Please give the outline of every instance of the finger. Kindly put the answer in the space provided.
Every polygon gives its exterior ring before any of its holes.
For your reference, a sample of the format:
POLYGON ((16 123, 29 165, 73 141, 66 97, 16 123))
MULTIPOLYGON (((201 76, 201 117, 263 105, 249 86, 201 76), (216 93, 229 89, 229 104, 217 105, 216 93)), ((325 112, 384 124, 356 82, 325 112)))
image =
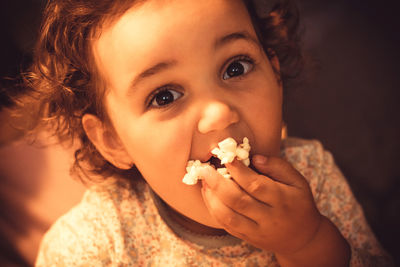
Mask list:
POLYGON ((261 202, 256 198, 250 195, 245 191, 235 182, 231 179, 227 179, 222 176, 216 171, 213 169, 207 170, 208 174, 203 176, 203 181, 202 179, 203 186, 207 186, 218 198, 222 203, 236 212, 252 219, 256 221, 261 217, 259 216, 269 213, 269 210, 272 206, 267 203, 261 202))
POLYGON ((236 160, 231 163, 226 165, 227 168, 232 177, 237 184, 252 197, 255 198, 261 202, 271 206, 275 206, 274 203, 280 197, 282 190, 282 184, 273 180, 268 177, 261 175, 257 173, 240 162, 236 160))
POLYGON ((244 233, 258 228, 258 224, 251 219, 243 215, 236 212, 228 207, 222 202, 219 199, 206 185, 202 189, 202 193, 205 204, 208 209, 210 213, 221 226, 227 231, 231 233, 244 233))
POLYGON ((304 184, 304 178, 290 163, 283 159, 278 157, 266 157, 262 155, 254 155, 252 159, 252 164, 260 173, 264 174, 281 183, 292 186, 298 187, 304 184))

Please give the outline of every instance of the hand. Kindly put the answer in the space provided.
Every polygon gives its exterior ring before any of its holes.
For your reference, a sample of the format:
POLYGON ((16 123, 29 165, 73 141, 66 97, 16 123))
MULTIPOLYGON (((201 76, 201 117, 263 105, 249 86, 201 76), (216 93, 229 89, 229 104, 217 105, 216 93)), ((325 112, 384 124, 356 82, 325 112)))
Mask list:
POLYGON ((253 170, 236 160, 230 164, 225 164, 233 179, 226 179, 212 168, 208 168, 204 175, 202 191, 204 201, 209 211, 227 232, 261 249, 287 255, 297 252, 306 246, 314 237, 318 230, 322 217, 316 207, 308 184, 304 177, 287 162, 279 157, 267 157, 258 155, 253 157, 252 163, 259 173, 253 170))

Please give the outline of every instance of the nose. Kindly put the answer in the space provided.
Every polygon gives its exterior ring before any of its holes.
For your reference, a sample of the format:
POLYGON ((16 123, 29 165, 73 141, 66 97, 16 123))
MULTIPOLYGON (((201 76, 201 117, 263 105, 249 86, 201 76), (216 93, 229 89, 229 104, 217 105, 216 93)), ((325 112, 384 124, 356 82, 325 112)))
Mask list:
POLYGON ((199 132, 204 134, 212 131, 221 130, 226 128, 230 125, 239 122, 239 117, 238 113, 225 103, 218 101, 214 101, 207 104, 202 111, 201 117, 198 123, 198 128, 199 132))

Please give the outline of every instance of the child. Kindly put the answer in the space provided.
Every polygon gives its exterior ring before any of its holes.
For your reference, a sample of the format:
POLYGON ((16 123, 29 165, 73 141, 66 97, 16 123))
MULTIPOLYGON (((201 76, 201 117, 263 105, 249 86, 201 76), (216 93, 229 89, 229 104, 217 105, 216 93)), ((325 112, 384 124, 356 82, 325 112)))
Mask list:
POLYGON ((61 140, 79 138, 82 147, 76 153, 75 171, 91 172, 108 178, 90 187, 80 204, 58 220, 43 239, 36 266, 92 266, 113 265, 126 266, 326 266, 387 266, 390 262, 365 221, 362 211, 329 153, 318 142, 291 138, 281 140, 283 96, 289 82, 301 68, 301 54, 298 48, 297 13, 288 1, 205 0, 201 1, 182 0, 160 1, 109 0, 93 1, 71 0, 53 0, 47 7, 29 83, 38 95, 42 114, 53 126, 61 140), (251 166, 247 167, 236 160, 226 165, 233 179, 225 179, 211 167, 203 170, 201 183, 191 186, 181 183, 188 160, 210 161, 212 149, 227 136, 239 141, 248 136, 251 147, 251 166))

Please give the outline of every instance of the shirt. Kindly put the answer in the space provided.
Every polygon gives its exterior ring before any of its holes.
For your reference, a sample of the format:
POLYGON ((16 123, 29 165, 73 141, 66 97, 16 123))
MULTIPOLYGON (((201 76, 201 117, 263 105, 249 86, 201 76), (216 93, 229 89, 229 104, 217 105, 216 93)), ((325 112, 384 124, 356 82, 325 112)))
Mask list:
MULTIPOLYGON (((206 236, 193 233, 181 227, 166 215, 158 198, 152 196, 152 192, 145 182, 139 182, 133 186, 119 178, 112 181, 92 186, 85 194, 81 202, 58 220, 44 236, 35 266, 280 266, 273 252, 260 250, 241 240, 229 235, 223 236, 206 236)), ((282 141, 282 157, 291 163, 308 181, 317 207, 321 213, 334 223, 351 246, 351 266, 392 266, 391 259, 382 248, 370 228, 365 218, 361 207, 354 197, 348 184, 335 163, 330 153, 324 150, 319 141, 288 138, 282 141)))

